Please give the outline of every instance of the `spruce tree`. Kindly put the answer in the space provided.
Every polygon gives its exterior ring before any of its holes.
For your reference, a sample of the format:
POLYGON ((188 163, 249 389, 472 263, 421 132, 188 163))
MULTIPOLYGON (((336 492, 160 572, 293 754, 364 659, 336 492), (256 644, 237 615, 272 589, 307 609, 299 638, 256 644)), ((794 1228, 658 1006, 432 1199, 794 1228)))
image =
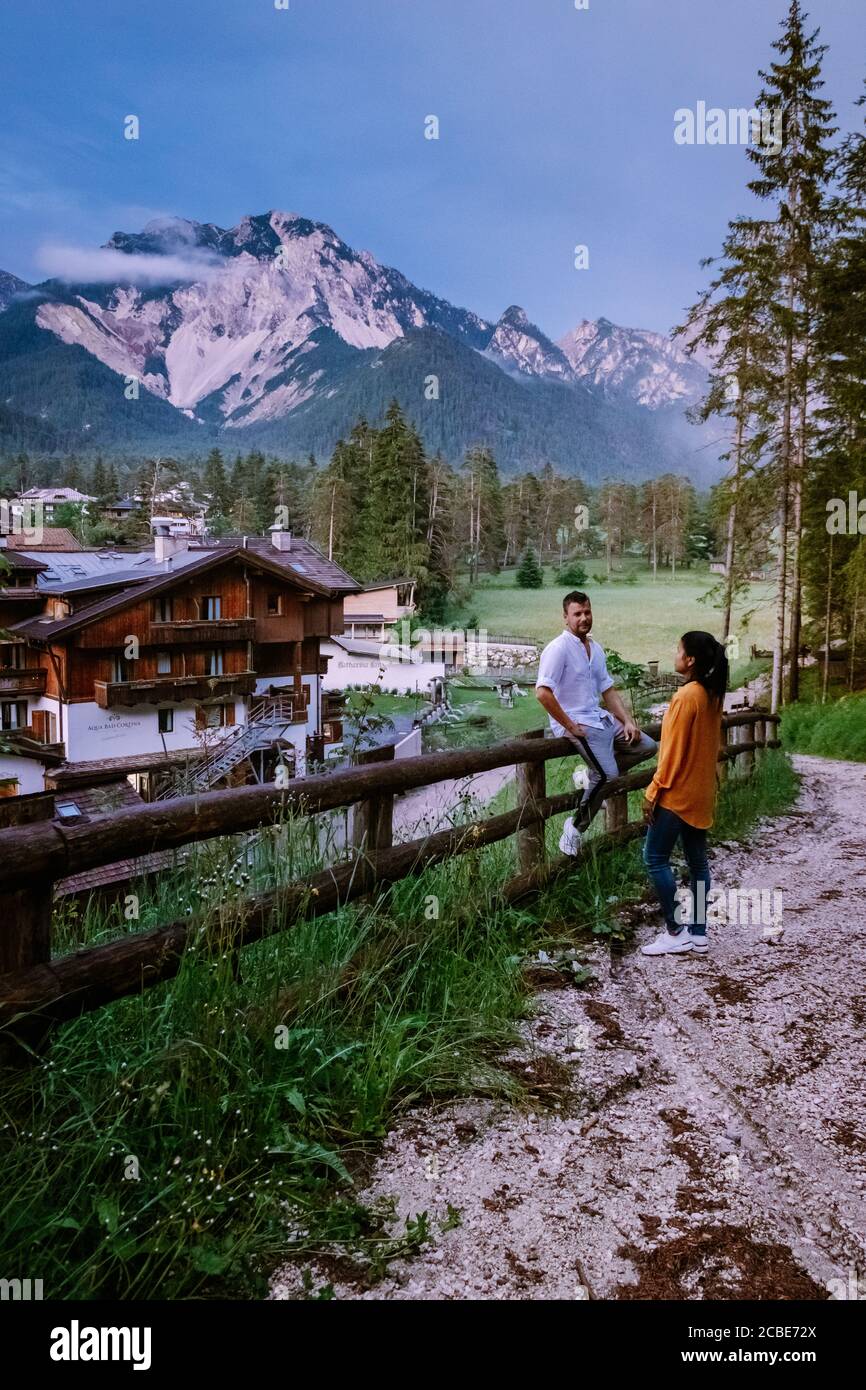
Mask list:
POLYGON ((372 450, 369 489, 362 515, 367 551, 367 561, 371 578, 417 577, 418 567, 425 566, 427 557, 426 534, 429 507, 427 463, 421 441, 416 431, 406 420, 398 403, 393 400, 386 413, 384 426, 376 434, 372 450))
POLYGON ((779 415, 774 467, 778 504, 778 558, 777 601, 771 705, 774 712, 781 701, 786 641, 786 622, 791 609, 791 693, 797 694, 800 610, 800 550, 803 488, 808 461, 809 421, 815 374, 809 343, 814 317, 814 285, 818 260, 828 228, 826 190, 832 167, 831 139, 835 131, 831 104, 819 95, 823 85, 821 69, 825 47, 817 43, 818 30, 807 34, 801 0, 791 0, 782 35, 773 45, 780 58, 759 74, 764 84, 755 105, 767 119, 763 139, 750 146, 748 156, 757 167, 757 176, 748 184, 753 194, 773 205, 775 220, 762 224, 767 246, 776 252, 776 283, 772 306, 779 336, 780 360, 776 406, 779 415), (778 142, 767 138, 768 130, 780 135, 778 142))
POLYGON ((214 516, 229 517, 232 500, 230 487, 222 454, 217 447, 210 451, 205 463, 202 479, 202 487, 209 500, 209 513, 214 516))
POLYGON ((544 574, 536 552, 531 545, 527 545, 521 557, 515 577, 515 582, 518 587, 526 589, 538 589, 543 587, 544 581, 544 574))
POLYGON ((729 475, 723 488, 716 491, 714 509, 724 506, 724 575, 720 588, 724 637, 731 635, 734 600, 746 590, 750 567, 747 549, 740 544, 747 523, 745 485, 749 474, 759 466, 767 445, 771 424, 774 380, 772 370, 777 350, 769 308, 774 288, 775 254, 763 235, 761 224, 740 217, 730 223, 719 261, 707 259, 704 266, 719 266, 709 286, 689 312, 686 323, 675 332, 686 338, 686 348, 691 354, 702 348, 712 362, 708 390, 690 417, 702 423, 714 416, 726 422, 729 444, 722 456, 729 464, 729 475))

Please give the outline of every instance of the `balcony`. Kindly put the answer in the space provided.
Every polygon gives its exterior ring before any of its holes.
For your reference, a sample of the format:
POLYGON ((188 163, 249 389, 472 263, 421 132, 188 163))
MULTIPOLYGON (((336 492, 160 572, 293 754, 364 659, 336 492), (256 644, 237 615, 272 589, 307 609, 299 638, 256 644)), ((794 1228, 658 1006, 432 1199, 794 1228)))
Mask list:
POLYGON ((342 720, 345 716, 345 703, 346 697, 345 692, 324 692, 322 700, 322 719, 326 722, 342 720))
POLYGON ((199 675, 155 677, 151 679, 122 682, 94 681, 95 701, 100 708, 109 709, 147 704, 179 704, 189 701, 203 702, 222 699, 240 698, 253 694, 257 677, 252 671, 214 676, 199 675))
POLYGON ((256 621, 252 618, 230 619, 200 619, 165 622, 150 622, 150 642, 152 646, 167 647, 194 644, 218 644, 253 640, 256 630, 256 621))
POLYGON ((29 725, 13 729, 4 729, 0 732, 8 753, 33 754, 37 748, 48 758, 56 762, 65 762, 65 744, 61 742, 50 742, 43 736, 43 732, 29 725))
POLYGON ((44 695, 46 683, 46 671, 42 669, 24 669, 2 668, 0 672, 0 695, 37 696, 44 695))
POLYGON ((303 698, 297 698, 292 691, 287 691, 277 696, 268 696, 250 705, 248 719, 250 723, 270 723, 276 725, 282 722, 293 724, 307 724, 309 715, 309 707, 303 698))
POLYGON ((286 643, 304 640, 304 621, 302 607, 298 604, 291 613, 264 615, 255 620, 255 638, 258 643, 286 643))

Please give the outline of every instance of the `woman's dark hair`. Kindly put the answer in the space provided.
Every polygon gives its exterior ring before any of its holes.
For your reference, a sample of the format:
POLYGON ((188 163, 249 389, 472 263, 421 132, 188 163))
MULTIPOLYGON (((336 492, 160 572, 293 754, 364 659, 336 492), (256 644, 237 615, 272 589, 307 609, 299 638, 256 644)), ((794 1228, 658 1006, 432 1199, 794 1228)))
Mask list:
POLYGON ((681 640, 686 655, 694 659, 692 677, 705 688, 712 701, 716 703, 722 702, 728 686, 729 664, 725 647, 708 632, 698 630, 685 633, 681 640))

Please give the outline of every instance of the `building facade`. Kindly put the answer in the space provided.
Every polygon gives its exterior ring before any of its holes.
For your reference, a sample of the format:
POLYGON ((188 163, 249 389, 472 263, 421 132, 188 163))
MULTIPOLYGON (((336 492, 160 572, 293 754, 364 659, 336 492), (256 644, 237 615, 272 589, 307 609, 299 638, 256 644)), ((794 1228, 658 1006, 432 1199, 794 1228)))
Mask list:
POLYGON ((0 599, 0 687, 3 729, 0 738, 0 789, 7 795, 41 790, 58 766, 145 761, 148 757, 211 767, 210 785, 247 760, 265 777, 274 748, 293 774, 304 771, 309 753, 320 758, 326 744, 342 738, 338 699, 322 690, 327 664, 320 644, 343 625, 343 598, 359 588, 348 574, 309 543, 278 531, 270 539, 248 538, 197 544, 189 537, 157 536, 153 552, 59 555, 4 551, 9 567, 0 599))

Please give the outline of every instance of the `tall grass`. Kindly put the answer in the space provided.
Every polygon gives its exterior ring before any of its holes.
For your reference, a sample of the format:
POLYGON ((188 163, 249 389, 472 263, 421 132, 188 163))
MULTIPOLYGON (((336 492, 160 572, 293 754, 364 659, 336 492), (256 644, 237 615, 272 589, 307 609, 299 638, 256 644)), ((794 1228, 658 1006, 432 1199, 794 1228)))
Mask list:
MULTIPOLYGON (((187 914, 196 916, 196 933, 176 979, 59 1027, 45 1055, 28 1069, 5 1075, 0 1093, 0 1267, 5 1277, 40 1278, 50 1299, 256 1297, 264 1293, 268 1268, 291 1249, 302 1252, 339 1242, 361 1252, 373 1270, 426 1236, 423 1215, 396 1244, 383 1234, 385 1212, 358 1204, 354 1181, 400 1109, 466 1092, 515 1094, 516 1082, 495 1064, 530 1004, 521 961, 542 942, 605 927, 615 905, 644 886, 637 845, 593 860, 578 876, 521 910, 502 906, 498 889, 514 869, 513 845, 506 841, 437 866, 376 897, 235 950, 240 901, 251 886, 288 880, 319 862, 333 829, 301 830, 288 824, 263 836, 251 853, 240 853, 237 839, 203 846, 152 888, 140 886, 138 920, 95 903, 80 912, 62 908, 57 925, 61 949, 187 914)), ((723 806, 737 824, 783 805, 793 786, 782 758, 768 758, 755 782, 726 791, 723 806)))
POLYGON ((844 696, 826 704, 801 701, 786 707, 782 711, 781 737, 785 747, 791 751, 853 761, 866 761, 866 692, 844 696))

